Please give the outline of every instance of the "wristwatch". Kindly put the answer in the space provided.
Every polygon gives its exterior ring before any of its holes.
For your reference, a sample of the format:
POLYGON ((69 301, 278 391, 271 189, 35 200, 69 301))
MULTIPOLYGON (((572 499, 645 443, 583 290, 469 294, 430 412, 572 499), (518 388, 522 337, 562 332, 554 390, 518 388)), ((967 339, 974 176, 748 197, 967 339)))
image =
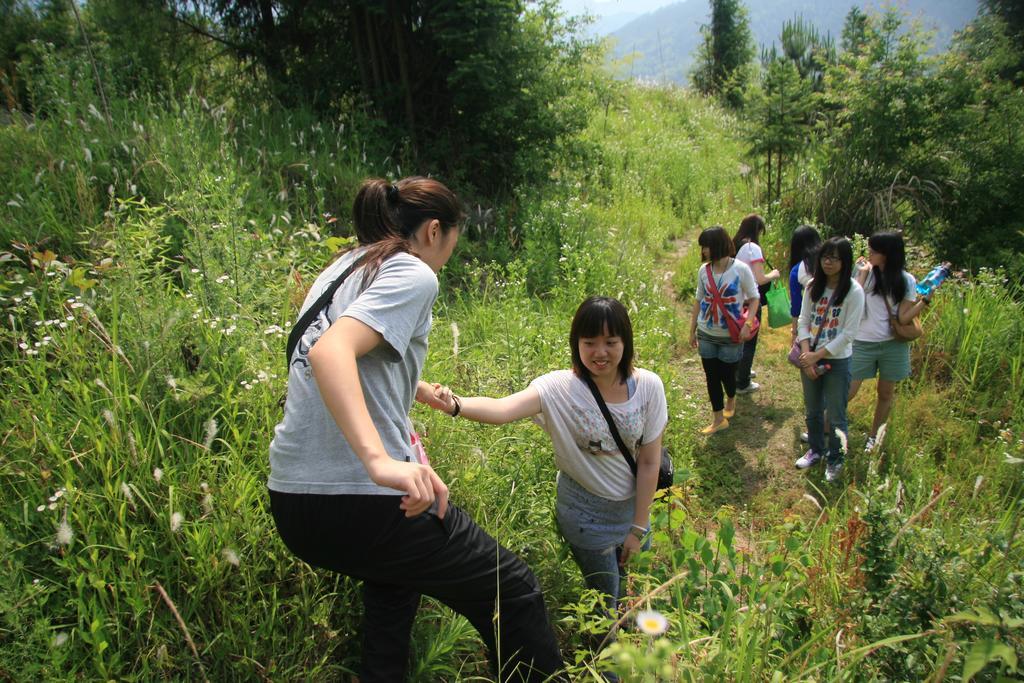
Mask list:
POLYGON ((641 527, 638 525, 631 525, 629 533, 635 536, 639 540, 643 540, 649 532, 649 529, 641 527))

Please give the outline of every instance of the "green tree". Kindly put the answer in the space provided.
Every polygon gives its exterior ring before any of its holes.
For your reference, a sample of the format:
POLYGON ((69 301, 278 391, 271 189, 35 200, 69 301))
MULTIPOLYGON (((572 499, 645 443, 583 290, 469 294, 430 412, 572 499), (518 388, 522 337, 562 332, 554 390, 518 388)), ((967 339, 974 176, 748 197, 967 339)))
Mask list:
POLYGON ((985 13, 958 35, 935 77, 943 86, 938 95, 935 135, 938 156, 945 159, 949 181, 942 213, 943 220, 933 234, 936 246, 944 257, 966 266, 1005 266, 1017 280, 1024 280, 1024 215, 1019 208, 1020 173, 1024 165, 1024 94, 1016 83, 1020 76, 1016 68, 1024 56, 1016 41, 1013 28, 997 15, 985 13))
POLYGON ((191 0, 169 0, 178 20, 211 37, 265 74, 274 94, 286 103, 311 102, 328 113, 348 96, 362 96, 382 123, 379 134, 403 165, 424 172, 435 172, 490 193, 510 191, 520 181, 545 178, 552 155, 558 153, 559 141, 584 125, 590 89, 584 85, 596 72, 586 66, 596 60, 596 46, 581 41, 562 20, 554 0, 527 4, 521 0, 472 0, 465 2, 429 2, 425 0, 210 0, 197 15, 191 0))
POLYGON ((755 54, 753 40, 749 25, 747 10, 741 0, 710 0, 711 22, 701 27, 703 41, 700 47, 691 79, 697 89, 702 93, 722 96, 731 106, 739 106, 742 102, 743 93, 750 78, 750 66, 755 54))
POLYGON ((823 105, 827 114, 822 157, 820 186, 815 192, 813 213, 818 221, 832 226, 843 234, 870 233, 879 229, 905 229, 926 232, 940 203, 944 181, 939 158, 931 146, 937 83, 930 75, 936 58, 927 56, 928 38, 915 28, 906 31, 895 9, 878 16, 869 16, 857 52, 840 54, 839 63, 827 71, 823 105))

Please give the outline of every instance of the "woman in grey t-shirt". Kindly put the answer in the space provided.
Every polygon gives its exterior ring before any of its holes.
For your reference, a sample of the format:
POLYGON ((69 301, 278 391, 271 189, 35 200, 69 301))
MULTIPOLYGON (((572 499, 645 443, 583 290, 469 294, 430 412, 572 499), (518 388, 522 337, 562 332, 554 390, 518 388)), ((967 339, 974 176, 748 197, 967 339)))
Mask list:
POLYGON ((304 313, 344 271, 353 270, 304 332, 291 357, 284 417, 271 443, 269 488, 273 517, 283 541, 302 561, 363 580, 364 615, 361 681, 403 681, 408 668, 410 632, 421 594, 430 595, 467 617, 480 633, 503 680, 549 680, 562 664, 536 579, 523 562, 480 529, 462 510, 448 503, 448 488, 428 464, 418 462, 411 442, 408 415, 413 399, 438 404, 432 388, 419 380, 426 354, 432 306, 438 292, 437 272, 448 262, 457 241, 462 211, 457 197, 439 181, 416 177, 392 183, 377 178, 363 182, 353 206, 354 228, 362 246, 330 264, 314 283, 303 306, 304 313))

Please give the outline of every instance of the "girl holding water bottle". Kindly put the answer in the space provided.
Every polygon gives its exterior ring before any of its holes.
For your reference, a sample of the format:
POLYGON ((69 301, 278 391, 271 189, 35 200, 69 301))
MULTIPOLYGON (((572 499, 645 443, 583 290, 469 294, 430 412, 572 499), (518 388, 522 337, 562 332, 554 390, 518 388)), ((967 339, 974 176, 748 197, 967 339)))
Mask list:
POLYGON ((873 420, 865 445, 866 453, 874 450, 879 428, 886 423, 893 407, 896 383, 910 376, 910 345, 893 337, 889 318, 895 314, 901 323, 908 323, 921 312, 930 300, 928 296, 917 297, 915 278, 904 269, 906 260, 904 240, 900 232, 878 232, 868 238, 868 259, 859 258, 857 278, 865 292, 864 316, 854 342, 851 366, 852 380, 849 399, 853 399, 863 381, 878 376, 877 396, 873 420))

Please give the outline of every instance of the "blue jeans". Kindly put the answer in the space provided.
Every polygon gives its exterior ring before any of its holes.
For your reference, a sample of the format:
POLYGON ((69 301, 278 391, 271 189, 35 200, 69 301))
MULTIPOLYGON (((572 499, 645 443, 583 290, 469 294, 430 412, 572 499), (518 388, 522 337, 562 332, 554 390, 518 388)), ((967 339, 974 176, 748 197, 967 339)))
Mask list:
POLYGON ((831 364, 831 369, 812 381, 801 371, 809 445, 812 451, 827 456, 827 462, 832 465, 841 464, 845 455, 840 438, 836 434, 836 430, 841 431, 844 435, 848 434, 847 405, 849 390, 851 382, 850 358, 843 359, 826 359, 826 363, 831 364), (831 431, 828 437, 828 447, 826 450, 826 438, 824 428, 826 412, 831 431))
MULTIPOLYGON (((621 546, 630 528, 635 510, 635 499, 612 501, 590 493, 563 471, 558 477, 558 493, 556 501, 556 518, 559 529, 569 546, 587 587, 598 590, 606 596, 605 604, 610 613, 617 609, 622 573, 618 563, 621 546)), ((649 548, 649 537, 643 548, 649 548)))

